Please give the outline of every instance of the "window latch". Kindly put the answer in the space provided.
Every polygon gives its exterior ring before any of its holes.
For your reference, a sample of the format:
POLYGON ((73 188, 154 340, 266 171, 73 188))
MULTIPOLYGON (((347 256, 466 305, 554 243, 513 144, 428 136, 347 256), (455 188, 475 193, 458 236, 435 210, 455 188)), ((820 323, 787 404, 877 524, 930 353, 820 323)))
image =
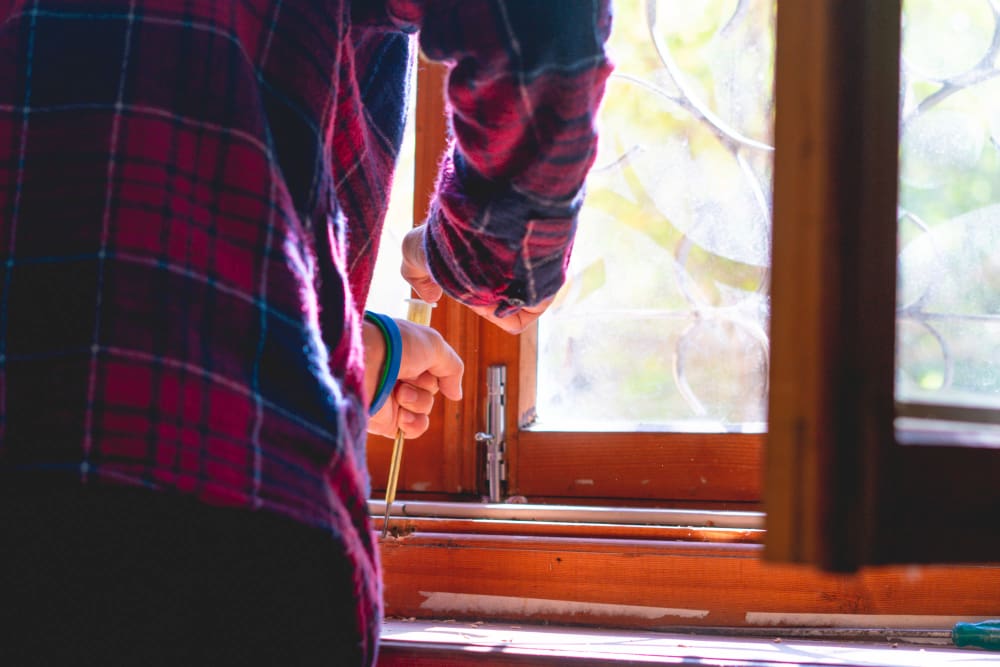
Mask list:
POLYGON ((506 365, 490 365, 487 370, 486 431, 475 434, 476 443, 485 443, 485 455, 481 460, 485 460, 485 478, 488 489, 488 501, 492 503, 502 502, 507 478, 505 415, 506 391, 506 365))

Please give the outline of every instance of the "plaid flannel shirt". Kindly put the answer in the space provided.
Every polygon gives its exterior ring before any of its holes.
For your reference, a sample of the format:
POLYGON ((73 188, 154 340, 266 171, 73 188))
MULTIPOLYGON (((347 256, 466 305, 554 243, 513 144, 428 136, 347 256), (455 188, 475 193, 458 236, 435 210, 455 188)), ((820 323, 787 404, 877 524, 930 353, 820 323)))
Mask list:
POLYGON ((369 490, 364 457, 366 413, 360 393, 363 374, 359 316, 369 284, 401 136, 414 33, 427 57, 453 64, 447 94, 456 139, 444 162, 429 222, 428 254, 434 276, 456 299, 508 311, 552 295, 563 280, 584 178, 595 154, 594 114, 610 69, 603 48, 610 26, 609 0, 331 0, 310 2, 287 0, 2 0, 0 8, 0 471, 61 474, 86 483, 134 485, 193 495, 207 503, 267 510, 331 530, 357 558, 360 585, 377 594, 377 562, 365 503, 369 490))

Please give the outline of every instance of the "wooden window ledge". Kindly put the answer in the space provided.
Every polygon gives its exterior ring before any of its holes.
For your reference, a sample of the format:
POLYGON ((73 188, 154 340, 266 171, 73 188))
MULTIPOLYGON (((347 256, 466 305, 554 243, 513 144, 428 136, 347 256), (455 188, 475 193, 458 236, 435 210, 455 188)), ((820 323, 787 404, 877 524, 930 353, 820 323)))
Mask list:
POLYGON ((383 630, 378 667, 442 667, 512 665, 585 667, 662 664, 762 667, 780 666, 869 667, 930 667, 998 665, 1000 654, 977 649, 958 649, 943 638, 927 637, 903 631, 896 636, 889 634, 879 641, 838 641, 774 637, 747 637, 703 634, 661 633, 657 632, 458 621, 425 621, 388 619, 383 630))
POLYGON ((699 541, 701 529, 691 528, 689 540, 520 534, 507 522, 478 522, 481 532, 424 532, 426 521, 415 521, 397 536, 391 535, 380 542, 387 616, 401 618, 479 620, 670 631, 679 626, 715 628, 808 627, 917 628, 950 629, 955 622, 1000 618, 1000 565, 870 567, 852 575, 824 573, 810 567, 765 562, 761 557, 762 547, 737 530, 736 542, 719 542, 714 528, 708 541, 699 541), (497 532, 482 532, 487 525, 497 532))

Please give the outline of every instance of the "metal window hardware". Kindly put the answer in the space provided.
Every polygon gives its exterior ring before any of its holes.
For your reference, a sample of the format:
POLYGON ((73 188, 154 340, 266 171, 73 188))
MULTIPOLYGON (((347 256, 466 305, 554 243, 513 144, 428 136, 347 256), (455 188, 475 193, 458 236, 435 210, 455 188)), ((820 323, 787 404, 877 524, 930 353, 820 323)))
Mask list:
POLYGON ((488 490, 488 500, 492 503, 502 502, 507 479, 505 414, 506 392, 506 365, 490 365, 487 370, 486 431, 476 433, 475 438, 478 443, 485 443, 485 477, 488 490))

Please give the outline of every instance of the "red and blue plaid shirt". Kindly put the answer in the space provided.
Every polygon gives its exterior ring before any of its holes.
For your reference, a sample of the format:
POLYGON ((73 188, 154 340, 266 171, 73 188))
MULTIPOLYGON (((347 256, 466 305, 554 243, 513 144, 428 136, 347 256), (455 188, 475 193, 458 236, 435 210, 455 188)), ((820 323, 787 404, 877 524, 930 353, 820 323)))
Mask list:
POLYGON ((0 0, 0 470, 60 474, 89 483, 136 485, 197 496, 206 503, 269 510, 339 534, 375 587, 377 568, 366 506, 365 435, 359 314, 368 289, 400 139, 415 32, 426 56, 453 64, 447 91, 456 144, 442 167, 427 248, 433 273, 452 297, 507 312, 552 295, 563 281, 585 174, 595 154, 594 116, 610 67, 603 50, 611 23, 608 0, 524 1, 478 0, 232 0, 0 0))

